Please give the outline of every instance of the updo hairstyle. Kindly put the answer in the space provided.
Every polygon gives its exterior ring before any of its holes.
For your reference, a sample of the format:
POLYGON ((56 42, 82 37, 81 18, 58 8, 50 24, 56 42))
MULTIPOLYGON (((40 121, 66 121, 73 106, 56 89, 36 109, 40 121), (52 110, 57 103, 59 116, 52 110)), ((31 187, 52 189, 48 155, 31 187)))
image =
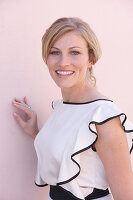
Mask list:
MULTIPOLYGON (((58 39, 64 34, 71 31, 75 31, 79 33, 85 40, 87 42, 89 58, 93 65, 98 61, 101 56, 101 49, 97 38, 95 34, 91 28, 90 28, 89 24, 79 18, 75 17, 63 17, 65 18, 60 18, 58 19, 47 29, 42 38, 42 56, 45 63, 47 64, 47 59, 50 52, 51 48, 58 39)), ((89 77, 88 80, 92 85, 96 86, 96 79, 93 74, 93 70, 92 65, 89 69, 89 74, 88 72, 89 77)))

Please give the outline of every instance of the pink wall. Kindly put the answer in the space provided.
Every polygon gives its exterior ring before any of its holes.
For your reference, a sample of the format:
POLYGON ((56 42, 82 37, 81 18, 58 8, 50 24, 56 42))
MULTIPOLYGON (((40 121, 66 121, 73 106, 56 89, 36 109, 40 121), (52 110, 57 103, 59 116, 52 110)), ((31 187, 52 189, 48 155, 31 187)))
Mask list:
POLYGON ((32 108, 36 110, 38 117, 39 128, 41 128, 51 111, 51 101, 56 98, 60 97, 60 91, 50 78, 47 68, 44 64, 41 57, 41 38, 44 31, 56 18, 66 16, 77 16, 82 18, 89 23, 96 33, 102 46, 103 54, 99 62, 94 66, 97 79, 97 84, 100 91, 111 99, 115 101, 120 108, 126 113, 131 121, 133 121, 133 94, 132 90, 133 64, 133 16, 133 0, 78 0, 66 0, 68 1, 58 0, 54 1, 50 0, 11 0, 1 0, 0 3, 0 79, 1 102, 0 107, 1 113, 0 117, 1 123, 0 158, 0 173, 1 171, 0 196, 0 200, 43 200, 47 199, 48 187, 44 188, 39 188, 34 185, 34 181, 36 170, 36 166, 37 160, 33 144, 33 140, 24 133, 17 124, 12 115, 14 109, 11 102, 14 97, 21 98, 26 95, 32 108))

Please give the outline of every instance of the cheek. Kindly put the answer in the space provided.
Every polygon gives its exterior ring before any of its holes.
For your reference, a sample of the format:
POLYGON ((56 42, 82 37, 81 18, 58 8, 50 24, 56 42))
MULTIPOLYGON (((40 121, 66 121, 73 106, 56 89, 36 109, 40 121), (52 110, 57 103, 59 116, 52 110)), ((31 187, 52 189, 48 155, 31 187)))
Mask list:
POLYGON ((47 60, 47 65, 49 69, 53 67, 56 63, 56 60, 54 59, 49 57, 47 60))
POLYGON ((89 66, 88 65, 88 60, 83 57, 78 57, 73 60, 73 64, 81 70, 85 67, 89 66))
POLYGON ((83 59, 82 58, 77 56, 77 58, 75 55, 75 57, 71 59, 71 60, 73 64, 78 66, 79 64, 79 66, 83 63, 83 59))

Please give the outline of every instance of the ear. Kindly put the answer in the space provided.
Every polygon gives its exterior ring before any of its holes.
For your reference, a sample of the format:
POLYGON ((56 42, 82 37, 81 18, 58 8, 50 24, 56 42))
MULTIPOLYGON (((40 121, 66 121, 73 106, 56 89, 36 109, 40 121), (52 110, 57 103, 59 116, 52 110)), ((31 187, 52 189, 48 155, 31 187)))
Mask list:
POLYGON ((93 62, 89 60, 88 63, 88 68, 92 67, 93 63, 93 62))

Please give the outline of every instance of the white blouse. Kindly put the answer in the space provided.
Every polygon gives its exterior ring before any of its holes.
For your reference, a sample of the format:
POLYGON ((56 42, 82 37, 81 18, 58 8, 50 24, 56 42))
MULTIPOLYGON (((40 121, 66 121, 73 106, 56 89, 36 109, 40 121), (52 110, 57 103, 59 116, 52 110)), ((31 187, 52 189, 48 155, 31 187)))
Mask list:
MULTIPOLYGON (((121 123, 127 136, 128 144, 131 155, 133 154, 132 150, 133 146, 132 142, 133 134, 133 124, 127 119, 127 115, 120 111, 113 101, 106 99, 99 99, 88 102, 82 103, 75 103, 65 102, 61 99, 53 101, 53 111, 51 115, 39 132, 34 140, 34 144, 38 160, 37 173, 36 172, 35 184, 40 187, 48 185, 56 185, 57 183, 66 190, 70 192, 78 198, 83 199, 88 195, 93 192, 93 189, 96 188, 105 190, 105 189, 109 188, 105 172, 104 167, 97 153, 92 147, 95 143, 97 139, 97 134, 95 124, 102 124, 116 117, 120 117, 121 123)), ((112 199, 111 194, 106 197, 98 198, 101 200, 108 200, 112 199)))

